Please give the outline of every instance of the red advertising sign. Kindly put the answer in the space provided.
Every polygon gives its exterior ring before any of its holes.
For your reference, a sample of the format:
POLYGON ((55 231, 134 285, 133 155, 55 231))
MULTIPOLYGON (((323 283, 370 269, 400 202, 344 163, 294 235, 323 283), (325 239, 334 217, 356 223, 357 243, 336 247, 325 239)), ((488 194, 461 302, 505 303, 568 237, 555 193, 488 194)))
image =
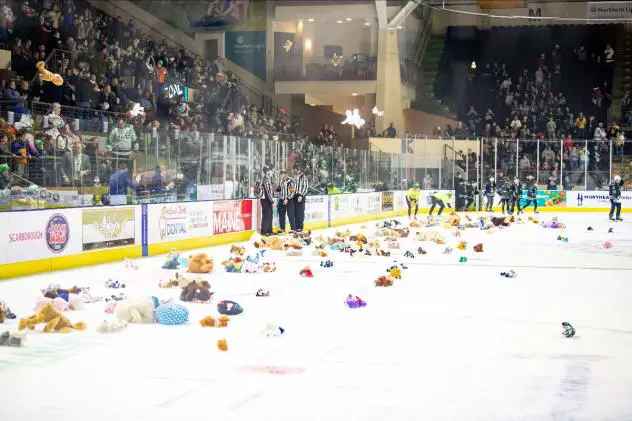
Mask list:
POLYGON ((252 219, 253 209, 252 200, 243 200, 239 201, 217 201, 213 202, 213 211, 214 215, 213 226, 213 230, 214 234, 220 234, 252 230, 252 219))

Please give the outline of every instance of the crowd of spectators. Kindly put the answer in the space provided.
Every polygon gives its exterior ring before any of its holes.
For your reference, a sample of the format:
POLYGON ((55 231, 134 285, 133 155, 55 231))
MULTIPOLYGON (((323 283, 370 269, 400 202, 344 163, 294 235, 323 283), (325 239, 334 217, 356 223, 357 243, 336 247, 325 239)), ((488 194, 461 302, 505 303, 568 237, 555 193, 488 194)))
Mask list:
MULTIPOLYGON (((478 45, 479 50, 470 51, 471 57, 480 57, 481 61, 472 61, 463 75, 466 79, 464 100, 460 104, 460 121, 455 128, 449 126, 444 129, 437 127, 434 134, 459 139, 483 139, 484 168, 486 174, 493 174, 495 169, 507 174, 516 174, 521 178, 538 173, 540 183, 552 188, 572 188, 574 184, 598 187, 607 182, 609 166, 610 140, 616 145, 623 141, 619 125, 614 123, 607 128, 607 111, 612 101, 612 84, 616 55, 613 45, 619 27, 615 25, 601 25, 594 28, 560 27, 550 28, 498 28, 478 45), (516 54, 515 49, 525 44, 523 54, 516 54), (590 179, 585 179, 587 169, 590 179), (557 40, 564 40, 562 47, 557 40), (540 139, 539 151, 536 143, 540 139)), ((628 94, 621 106, 629 105, 631 98, 628 94)))
POLYGON ((242 93, 240 82, 225 66, 221 58, 206 62, 188 50, 172 48, 166 41, 157 42, 141 30, 132 20, 126 22, 92 8, 89 3, 70 0, 1 0, 0 5, 0 48, 12 50, 11 68, 16 76, 1 79, 0 97, 5 117, 0 128, 0 162, 5 188, 14 174, 38 185, 52 186, 73 185, 89 186, 106 182, 119 159, 112 143, 117 136, 110 133, 105 145, 96 138, 85 138, 81 133, 87 126, 91 131, 114 132, 117 125, 128 126, 138 140, 133 146, 132 155, 155 147, 159 168, 175 152, 210 156, 211 152, 205 150, 199 133, 242 135, 265 139, 294 138, 295 127, 282 112, 269 114, 242 93), (81 177, 67 175, 67 155, 80 154, 73 161, 81 160, 82 155, 88 156, 93 164, 83 170, 81 177), (60 73, 65 80, 61 86, 43 81, 36 70, 36 63, 45 60, 50 71, 60 73), (22 116, 28 117, 35 104, 53 104, 37 111, 45 116, 43 120, 38 115, 26 120, 32 123, 30 130, 22 121, 22 116), (181 89, 164 89, 173 85, 195 89, 195 98, 187 101, 181 89), (144 109, 144 113, 132 115, 132 109, 137 102, 144 109), (54 162, 55 168, 47 168, 46 162, 54 162))

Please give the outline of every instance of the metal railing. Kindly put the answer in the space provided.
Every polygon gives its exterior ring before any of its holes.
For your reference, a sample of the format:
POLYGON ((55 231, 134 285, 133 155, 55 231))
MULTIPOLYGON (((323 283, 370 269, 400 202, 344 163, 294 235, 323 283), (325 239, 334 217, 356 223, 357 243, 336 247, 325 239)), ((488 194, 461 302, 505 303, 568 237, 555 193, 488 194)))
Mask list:
MULTIPOLYGON (((64 147, 49 137, 36 144, 36 151, 26 145, 21 152, 0 155, 0 164, 7 163, 10 167, 8 182, 6 175, 0 174, 0 189, 4 188, 3 197, 17 206, 24 206, 25 200, 33 206, 50 206, 49 202, 33 204, 26 199, 31 196, 66 199, 57 202, 57 206, 75 206, 107 203, 108 195, 126 191, 124 203, 233 199, 252 197, 255 184, 266 166, 274 170, 273 184, 278 186, 278 171, 301 165, 308 177, 313 193, 324 192, 326 184, 331 183, 344 192, 389 190, 406 188, 417 181, 425 189, 454 189, 460 181, 473 182, 481 186, 488 177, 534 177, 540 188, 552 190, 598 190, 607 188, 609 180, 616 174, 632 179, 628 158, 624 154, 627 143, 590 140, 529 140, 471 139, 467 140, 414 138, 388 139, 389 143, 401 141, 402 153, 314 145, 308 141, 215 135, 206 133, 145 129, 136 132, 136 139, 112 134, 112 125, 108 132, 84 138, 82 152, 69 141, 64 147), (128 174, 120 173, 121 163, 127 164, 128 174)), ((7 150, 8 143, 0 146, 7 150)))
POLYGON ((342 57, 318 57, 306 59, 293 63, 275 65, 274 73, 276 81, 337 81, 360 80, 376 80, 377 76, 377 58, 355 55, 348 58, 342 57))

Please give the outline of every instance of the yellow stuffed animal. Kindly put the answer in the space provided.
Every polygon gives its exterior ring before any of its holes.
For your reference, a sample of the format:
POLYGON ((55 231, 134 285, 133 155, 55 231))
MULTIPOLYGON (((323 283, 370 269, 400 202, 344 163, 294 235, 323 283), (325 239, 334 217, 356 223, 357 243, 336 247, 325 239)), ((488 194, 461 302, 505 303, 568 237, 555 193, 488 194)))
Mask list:
POLYGON ((444 225, 446 228, 459 226, 460 224, 460 216, 454 213, 450 214, 444 225))
POLYGON ((62 315, 60 311, 55 308, 51 303, 47 303, 34 315, 20 320, 18 328, 20 330, 29 329, 33 331, 38 324, 44 323, 47 325, 43 328, 43 332, 50 332, 52 331, 64 333, 72 332, 74 330, 85 330, 87 325, 83 322, 72 324, 69 319, 62 315))
POLYGON ((456 248, 459 250, 466 250, 467 246, 467 243, 465 241, 461 241, 457 244, 456 248))
POLYGON ((213 269, 213 260, 204 253, 200 253, 189 258, 188 269, 188 273, 210 273, 213 269))
POLYGON ((232 245, 230 249, 230 254, 238 256, 242 256, 244 255, 246 251, 244 247, 241 247, 236 245, 232 245))

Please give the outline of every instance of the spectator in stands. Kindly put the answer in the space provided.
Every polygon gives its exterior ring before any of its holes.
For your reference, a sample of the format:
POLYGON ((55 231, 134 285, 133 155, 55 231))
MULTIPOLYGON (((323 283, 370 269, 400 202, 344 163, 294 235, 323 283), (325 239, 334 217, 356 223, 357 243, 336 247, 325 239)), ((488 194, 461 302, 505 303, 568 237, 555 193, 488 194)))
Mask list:
POLYGON ((586 139, 587 137, 586 128, 587 120, 583 113, 581 111, 575 121, 575 126, 577 130, 576 132, 579 139, 586 139))
POLYGON ((394 124, 395 123, 391 122, 386 130, 386 136, 384 137, 395 138, 397 135, 397 131, 394 126, 394 124))
POLYGON ((126 118, 120 117, 117 121, 117 126, 113 128, 108 137, 108 148, 119 162, 125 162, 126 164, 130 162, 132 158, 132 154, 134 150, 138 150, 138 141, 136 133, 133 127, 127 123, 126 118))
POLYGON ((603 127, 603 123, 598 123, 598 127, 595 130, 593 139, 596 140, 605 141, 607 138, 607 134, 604 128, 603 127))
POLYGON ((67 152, 63 157, 63 160, 61 168, 62 180, 64 185, 78 187, 86 186, 90 184, 91 169, 91 165, 89 157, 83 153, 83 143, 79 141, 75 141, 72 146, 72 150, 67 152))
POLYGON ((11 181, 10 168, 8 164, 2 163, 0 165, 0 190, 10 189, 11 187, 11 181))

